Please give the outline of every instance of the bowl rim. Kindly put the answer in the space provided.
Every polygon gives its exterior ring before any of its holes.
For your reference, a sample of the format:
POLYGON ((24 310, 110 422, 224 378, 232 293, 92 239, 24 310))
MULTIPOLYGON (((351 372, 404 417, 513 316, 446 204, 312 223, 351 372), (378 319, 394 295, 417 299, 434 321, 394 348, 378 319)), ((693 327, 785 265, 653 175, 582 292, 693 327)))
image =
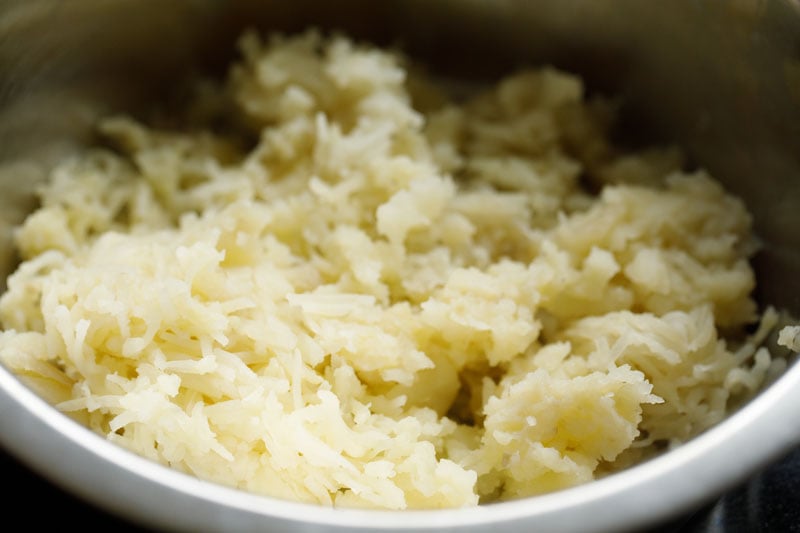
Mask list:
POLYGON ((658 523, 698 507, 723 493, 800 444, 800 363, 792 364, 781 377, 726 419, 683 445, 631 468, 583 485, 535 497, 456 509, 394 511, 332 508, 262 496, 202 480, 137 455, 105 439, 57 410, 27 387, 7 369, 0 364, 0 445, 23 463, 58 486, 98 507, 135 523, 173 530, 202 530, 221 528, 236 531, 278 528, 301 528, 313 531, 430 531, 442 529, 457 531, 518 531, 520 526, 536 526, 537 531, 622 532, 658 523))

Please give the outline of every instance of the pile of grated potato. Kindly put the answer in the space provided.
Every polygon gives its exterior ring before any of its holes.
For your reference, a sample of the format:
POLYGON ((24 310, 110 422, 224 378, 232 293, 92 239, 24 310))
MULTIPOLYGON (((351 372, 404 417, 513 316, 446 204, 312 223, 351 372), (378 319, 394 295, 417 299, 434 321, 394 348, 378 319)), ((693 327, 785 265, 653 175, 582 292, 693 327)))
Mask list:
POLYGON ((296 35, 242 36, 242 57, 223 84, 203 88, 186 113, 194 127, 154 130, 126 117, 110 117, 99 126, 108 144, 58 165, 40 195, 41 205, 15 233, 22 261, 0 300, 0 359, 45 399, 116 444, 196 477, 271 496, 327 505, 397 509, 457 507, 545 493, 591 481, 682 443, 723 419, 738 401, 752 394, 786 362, 761 345, 778 322, 776 311, 760 312, 751 296, 756 281, 748 260, 757 247, 746 208, 703 171, 683 172, 679 151, 667 147, 624 152, 608 138, 614 106, 585 97, 580 79, 550 68, 522 71, 463 101, 451 100, 439 85, 397 52, 311 31, 296 35), (227 127, 210 127, 223 116, 227 127))

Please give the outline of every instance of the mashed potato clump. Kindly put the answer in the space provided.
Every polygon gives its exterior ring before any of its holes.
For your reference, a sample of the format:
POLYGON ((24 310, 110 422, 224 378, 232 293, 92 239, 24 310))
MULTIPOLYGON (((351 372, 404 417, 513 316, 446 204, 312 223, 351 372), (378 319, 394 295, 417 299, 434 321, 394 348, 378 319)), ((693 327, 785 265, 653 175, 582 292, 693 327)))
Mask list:
POLYGON ((257 493, 327 505, 389 508, 456 507, 553 491, 590 481, 692 437, 721 420, 736 400, 756 390, 777 362, 760 344, 777 317, 768 311, 754 337, 738 335, 760 319, 751 295, 755 281, 748 260, 755 248, 748 211, 703 171, 683 172, 678 152, 666 148, 624 153, 607 138, 608 107, 586 98, 579 78, 550 68, 522 71, 465 101, 454 101, 398 54, 353 42, 345 37, 307 33, 261 40, 250 32, 241 41, 242 56, 223 86, 207 90, 191 114, 200 123, 224 116, 228 128, 151 129, 127 117, 111 117, 99 127, 116 149, 95 149, 59 165, 41 192, 41 205, 16 232, 22 262, 0 300, 1 359, 46 399, 116 444, 191 475, 257 493))

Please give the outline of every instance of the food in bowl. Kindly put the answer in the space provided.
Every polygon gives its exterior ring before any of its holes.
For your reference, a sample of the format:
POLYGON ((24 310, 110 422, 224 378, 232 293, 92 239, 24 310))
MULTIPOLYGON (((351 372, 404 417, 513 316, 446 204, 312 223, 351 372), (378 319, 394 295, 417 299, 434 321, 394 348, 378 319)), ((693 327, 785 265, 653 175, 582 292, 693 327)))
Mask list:
MULTIPOLYGON (((23 381, 63 412, 127 449, 194 476, 265 495, 326 505, 395 509, 457 507, 546 493, 589 482, 678 445, 717 423, 785 366, 783 358, 762 345, 781 320, 774 309, 759 310, 752 296, 756 280, 748 260, 758 247, 747 208, 703 170, 686 171, 679 151, 668 146, 626 151, 611 139, 612 104, 586 96, 580 78, 549 67, 519 71, 465 99, 454 99, 443 85, 398 52, 311 30, 298 35, 242 36, 242 57, 221 85, 202 83, 186 108, 182 128, 158 128, 118 115, 98 125, 106 143, 61 163, 40 192, 41 204, 15 232, 21 261, 0 301, 0 357, 23 381)), ((795 342, 787 328, 782 343, 795 342)))

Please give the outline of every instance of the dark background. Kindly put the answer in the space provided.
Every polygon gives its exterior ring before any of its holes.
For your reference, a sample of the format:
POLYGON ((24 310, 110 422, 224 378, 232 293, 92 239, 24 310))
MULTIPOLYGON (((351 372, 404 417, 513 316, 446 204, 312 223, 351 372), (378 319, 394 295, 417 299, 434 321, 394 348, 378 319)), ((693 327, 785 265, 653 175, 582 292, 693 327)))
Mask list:
MULTIPOLYGON (((750 481, 731 491, 712 504, 662 525, 641 533, 787 533, 800 532, 800 447, 782 460, 754 476, 750 481)), ((119 532, 143 532, 150 531, 111 515, 69 495, 42 478, 32 473, 8 454, 0 452, 0 466, 5 488, 12 488, 10 496, 5 497, 5 507, 10 510, 46 504, 46 512, 30 516, 29 526, 60 529, 67 525, 94 526, 105 530, 119 532)))

